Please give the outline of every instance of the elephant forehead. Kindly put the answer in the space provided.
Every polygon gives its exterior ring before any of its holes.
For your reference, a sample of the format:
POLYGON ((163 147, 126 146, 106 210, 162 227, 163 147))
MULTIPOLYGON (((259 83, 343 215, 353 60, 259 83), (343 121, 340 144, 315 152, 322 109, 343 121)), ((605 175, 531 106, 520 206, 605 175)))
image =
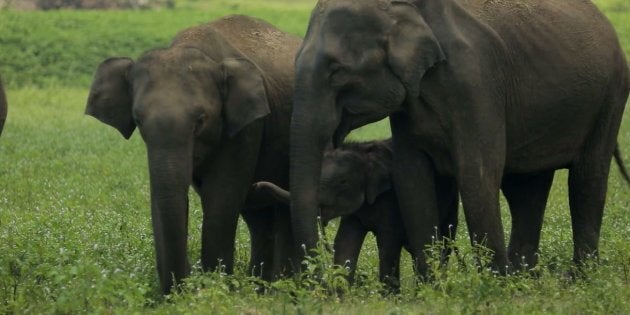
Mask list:
POLYGON ((356 10, 344 8, 338 8, 327 13, 322 19, 320 31, 316 33, 315 37, 316 49, 320 56, 327 56, 337 59, 344 57, 349 60, 337 60, 343 63, 348 64, 364 55, 366 51, 380 49, 386 41, 387 20, 389 19, 387 15, 372 13, 362 13, 365 9, 356 10))
POLYGON ((387 10, 391 4, 391 0, 320 0, 316 5, 317 12, 322 13, 326 12, 328 10, 340 7, 367 7, 372 9, 377 8, 381 10, 387 10))
POLYGON ((322 14, 322 25, 325 30, 333 31, 336 34, 374 34, 384 29, 387 24, 388 16, 384 11, 376 10, 368 6, 358 5, 345 6, 337 4, 333 7, 322 14))
POLYGON ((193 47, 171 47, 164 49, 156 49, 147 52, 140 57, 134 68, 143 69, 153 69, 154 72, 157 69, 167 69, 172 71, 185 70, 194 70, 194 68, 207 68, 218 67, 218 64, 208 57, 204 52, 197 48, 193 47))
POLYGON ((362 168, 364 166, 361 157, 353 152, 345 152, 341 151, 339 152, 335 152, 331 154, 327 154, 324 158, 322 164, 322 177, 334 177, 341 176, 348 173, 359 172, 362 168))

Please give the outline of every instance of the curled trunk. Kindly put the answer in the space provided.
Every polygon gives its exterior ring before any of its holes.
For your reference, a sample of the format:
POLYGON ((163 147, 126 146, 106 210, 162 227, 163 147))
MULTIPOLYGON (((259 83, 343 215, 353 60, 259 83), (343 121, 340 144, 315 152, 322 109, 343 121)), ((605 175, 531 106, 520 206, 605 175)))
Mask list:
POLYGON ((273 197, 278 201, 288 205, 290 202, 290 192, 270 182, 262 181, 254 184, 255 189, 271 195, 273 197))

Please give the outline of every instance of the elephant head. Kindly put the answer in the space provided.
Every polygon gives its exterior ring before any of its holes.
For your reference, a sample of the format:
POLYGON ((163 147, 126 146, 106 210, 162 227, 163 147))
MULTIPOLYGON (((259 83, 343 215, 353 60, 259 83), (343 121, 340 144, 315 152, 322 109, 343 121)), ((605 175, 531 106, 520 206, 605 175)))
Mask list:
POLYGON ((316 221, 318 198, 317 187, 320 181, 323 154, 326 146, 331 140, 336 147, 350 130, 381 119, 404 109, 407 102, 418 98, 420 80, 431 67, 446 58, 430 27, 412 1, 387 0, 354 1, 350 0, 332 1, 323 0, 318 3, 311 16, 306 36, 296 58, 296 76, 291 131, 291 142, 290 171, 292 216, 296 241, 308 248, 313 248, 317 241, 316 221))
POLYGON ((241 129, 270 112, 262 75, 258 67, 245 58, 212 58, 203 50, 190 45, 175 45, 168 48, 149 51, 135 61, 128 58, 110 58, 101 63, 96 72, 87 103, 86 113, 115 128, 127 139, 138 129, 146 145, 149 165, 152 221, 154 233, 158 273, 164 293, 170 292, 174 280, 178 283, 189 271, 186 252, 187 236, 188 191, 194 177, 193 171, 204 159, 208 159, 224 140, 235 136, 241 129))
MULTIPOLYGON (((362 143, 347 143, 338 149, 326 151, 323 157, 321 175, 318 190, 318 205, 321 221, 324 226, 332 219, 354 213, 366 205, 370 205, 374 203, 379 195, 393 187, 390 176, 391 162, 391 150, 389 142, 375 141, 362 143)), ((278 200, 286 203, 290 203, 290 193, 272 183, 266 182, 260 182, 255 184, 256 189, 265 191, 273 196, 278 200)))
POLYGON ((0 135, 1 135, 7 115, 7 112, 8 106, 6 97, 1 78, 0 79, 0 135))

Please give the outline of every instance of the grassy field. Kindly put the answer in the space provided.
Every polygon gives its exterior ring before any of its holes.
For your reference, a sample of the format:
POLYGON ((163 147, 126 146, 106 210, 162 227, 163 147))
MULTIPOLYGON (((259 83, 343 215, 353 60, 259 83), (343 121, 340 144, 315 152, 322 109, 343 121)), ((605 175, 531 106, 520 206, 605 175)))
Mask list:
MULTIPOLYGON (((567 201, 566 172, 557 173, 547 209, 541 244, 540 276, 535 278, 520 276, 497 278, 486 272, 475 272, 464 224, 455 242, 461 250, 461 259, 452 261, 441 278, 430 284, 415 283, 407 253, 403 258, 402 295, 382 297, 377 279, 378 260, 373 237, 366 242, 359 265, 359 285, 348 288, 341 279, 339 269, 327 268, 324 274, 330 286, 322 286, 307 279, 282 281, 269 285, 267 294, 257 294, 258 281, 246 275, 249 244, 246 227, 240 223, 236 248, 236 273, 230 276, 217 272, 204 274, 199 269, 201 209, 197 197, 191 194, 189 257, 195 268, 183 292, 164 299, 160 296, 155 268, 150 222, 148 177, 144 145, 137 133, 127 142, 114 130, 83 114, 89 84, 96 65, 104 58, 116 55, 136 57, 143 51, 156 46, 165 46, 178 30, 230 13, 241 13, 261 17, 289 32, 303 35, 313 1, 288 1, 220 0, 216 1, 179 1, 175 11, 41 12, 0 11, 0 71, 9 87, 10 116, 0 139, 0 313, 207 313, 275 314, 280 313, 404 314, 431 313, 505 313, 630 314, 630 188, 622 180, 615 165, 611 170, 607 207, 602 230, 600 265, 587 269, 586 278, 573 281, 564 276, 571 269, 572 246, 571 227, 567 201), (331 287, 346 293, 342 295, 330 294, 331 287)), ((598 4, 615 24, 626 52, 630 55, 630 3, 623 0, 597 0, 598 4)), ((387 137, 387 122, 381 122, 352 134, 355 139, 387 137)), ((630 165, 630 120, 627 113, 618 139, 626 161, 630 165)), ((503 203, 504 228, 509 231, 509 216, 503 203)), ((326 259, 313 263, 328 264, 326 259)))

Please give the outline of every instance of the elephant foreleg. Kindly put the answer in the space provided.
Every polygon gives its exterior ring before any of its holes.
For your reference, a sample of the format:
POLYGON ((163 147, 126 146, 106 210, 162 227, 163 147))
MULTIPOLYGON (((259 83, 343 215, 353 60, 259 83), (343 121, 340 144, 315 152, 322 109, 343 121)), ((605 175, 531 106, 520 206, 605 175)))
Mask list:
POLYGON ((499 199, 500 188, 506 161, 506 139, 505 122, 502 111, 502 103, 495 101, 492 95, 487 95, 488 91, 475 90, 470 86, 462 86, 462 95, 461 104, 467 104, 457 107, 461 109, 455 114, 451 137, 453 141, 451 152, 454 164, 454 172, 461 197, 471 243, 475 245, 481 245, 490 250, 488 254, 492 257, 491 266, 494 270, 504 274, 509 272, 510 266, 507 254, 501 218, 499 199))
POLYGON ((335 264, 344 266, 350 269, 349 280, 352 284, 353 280, 360 251, 366 235, 367 231, 357 217, 351 215, 342 218, 334 243, 334 260, 335 264))
POLYGON ((226 273, 233 273, 234 247, 235 235, 239 212, 244 206, 247 195, 251 187, 257 163, 261 139, 262 123, 258 122, 250 125, 225 143, 215 156, 205 173, 197 189, 201 195, 203 210, 202 241, 202 251, 201 260, 203 269, 207 271, 215 271, 220 265, 226 273))
POLYGON ((449 243, 455 240, 458 223, 458 216, 459 198, 457 184, 454 178, 450 177, 442 177, 438 176, 436 180, 436 186, 437 200, 440 217, 439 231, 445 242, 446 247, 442 251, 441 256, 442 264, 446 264, 453 248, 449 243))
POLYGON ((245 198, 237 192, 239 191, 229 191, 230 187, 219 191, 224 193, 204 193, 202 199, 203 214, 202 231, 202 246, 201 261, 203 270, 212 272, 220 270, 229 274, 233 273, 234 244, 239 212, 239 209, 244 205, 240 197, 245 198))
POLYGON ((299 263, 297 260, 298 255, 295 252, 295 242, 291 225, 290 208, 286 205, 276 205, 274 212, 275 217, 274 224, 274 231, 275 235, 274 240, 274 275, 273 273, 274 279, 283 276, 288 276, 297 270, 299 263))
POLYGON ((243 212, 243 217, 249 229, 251 242, 250 253, 250 261, 247 274, 259 277, 267 281, 273 280, 274 268, 274 262, 273 258, 274 250, 274 236, 273 232, 274 222, 274 210, 272 205, 263 209, 249 209, 243 212))
POLYGON ((481 161, 481 165, 465 165, 460 168, 460 173, 458 177, 458 185, 460 189, 465 216, 468 227, 471 243, 474 245, 481 245, 489 249, 492 256, 492 268, 501 273, 508 273, 510 265, 507 256, 499 204, 499 195, 501 176, 500 169, 487 162, 481 161), (482 176, 481 173, 487 173, 482 176))

